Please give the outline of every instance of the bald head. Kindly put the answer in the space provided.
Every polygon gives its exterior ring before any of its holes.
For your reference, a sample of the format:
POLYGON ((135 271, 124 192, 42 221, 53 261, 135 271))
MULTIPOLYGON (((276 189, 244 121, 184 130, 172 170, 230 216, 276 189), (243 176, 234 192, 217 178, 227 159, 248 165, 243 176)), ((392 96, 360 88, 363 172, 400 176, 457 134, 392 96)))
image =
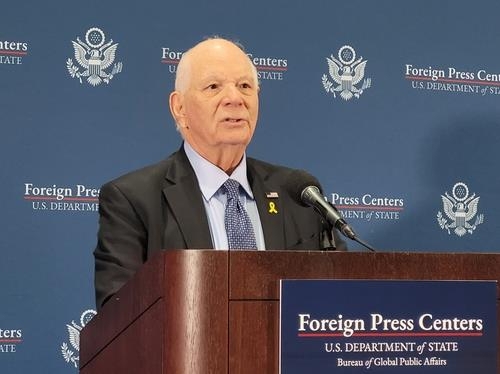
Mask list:
POLYGON ((177 69, 176 90, 170 94, 169 102, 172 115, 183 138, 197 153, 210 162, 230 174, 241 160, 247 146, 251 140, 257 123, 259 104, 258 96, 259 92, 257 72, 250 59, 239 46, 225 39, 209 39, 198 44, 183 55, 177 69))
POLYGON ((258 87, 258 80, 257 69, 243 49, 243 47, 234 42, 221 38, 215 37, 202 41, 187 51, 183 53, 176 70, 175 90, 181 92, 185 92, 190 83, 193 65, 198 61, 203 61, 203 58, 210 55, 218 55, 221 59, 229 53, 233 53, 241 54, 242 59, 242 63, 248 63, 251 69, 255 83, 258 87))

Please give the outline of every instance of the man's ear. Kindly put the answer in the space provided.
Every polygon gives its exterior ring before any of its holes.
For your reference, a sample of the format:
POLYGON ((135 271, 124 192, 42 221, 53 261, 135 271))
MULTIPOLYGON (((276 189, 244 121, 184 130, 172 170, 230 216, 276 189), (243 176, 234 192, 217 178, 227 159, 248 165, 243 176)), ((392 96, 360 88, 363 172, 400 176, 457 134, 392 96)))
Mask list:
POLYGON ((169 97, 169 104, 171 113, 177 125, 182 128, 187 128, 186 118, 184 108, 184 98, 181 93, 177 91, 173 91, 169 97))

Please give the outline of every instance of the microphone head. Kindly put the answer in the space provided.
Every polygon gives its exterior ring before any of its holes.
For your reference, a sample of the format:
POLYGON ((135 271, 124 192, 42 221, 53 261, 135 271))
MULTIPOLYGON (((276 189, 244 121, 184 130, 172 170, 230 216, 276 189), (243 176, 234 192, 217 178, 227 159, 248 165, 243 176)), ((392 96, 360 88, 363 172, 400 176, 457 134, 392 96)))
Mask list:
POLYGON ((300 170, 296 169, 291 171, 288 176, 284 186, 285 188, 293 199, 295 201, 301 205, 308 207, 309 205, 304 201, 303 196, 303 192, 309 187, 316 187, 321 193, 321 187, 319 181, 313 176, 304 170, 300 170))

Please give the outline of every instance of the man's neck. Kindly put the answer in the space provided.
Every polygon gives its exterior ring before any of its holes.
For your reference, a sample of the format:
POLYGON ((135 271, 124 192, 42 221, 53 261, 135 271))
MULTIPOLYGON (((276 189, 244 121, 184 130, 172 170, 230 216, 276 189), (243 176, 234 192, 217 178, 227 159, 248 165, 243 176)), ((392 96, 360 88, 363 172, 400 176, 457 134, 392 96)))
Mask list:
POLYGON ((241 145, 235 146, 225 146, 212 150, 199 149, 191 144, 189 145, 202 157, 225 172, 226 174, 230 176, 234 170, 240 163, 243 157, 245 150, 241 145))

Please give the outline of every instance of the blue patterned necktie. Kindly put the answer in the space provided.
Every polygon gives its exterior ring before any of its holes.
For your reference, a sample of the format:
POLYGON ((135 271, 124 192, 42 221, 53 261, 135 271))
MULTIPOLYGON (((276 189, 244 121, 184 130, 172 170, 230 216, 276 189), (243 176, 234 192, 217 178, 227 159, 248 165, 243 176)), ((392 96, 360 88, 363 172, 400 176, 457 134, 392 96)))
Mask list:
POLYGON ((236 180, 228 179, 223 185, 224 188, 227 194, 227 202, 225 212, 225 224, 228 240, 229 249, 257 249, 256 241, 252 224, 248 215, 244 207, 241 203, 239 197, 239 189, 240 185, 236 180))

